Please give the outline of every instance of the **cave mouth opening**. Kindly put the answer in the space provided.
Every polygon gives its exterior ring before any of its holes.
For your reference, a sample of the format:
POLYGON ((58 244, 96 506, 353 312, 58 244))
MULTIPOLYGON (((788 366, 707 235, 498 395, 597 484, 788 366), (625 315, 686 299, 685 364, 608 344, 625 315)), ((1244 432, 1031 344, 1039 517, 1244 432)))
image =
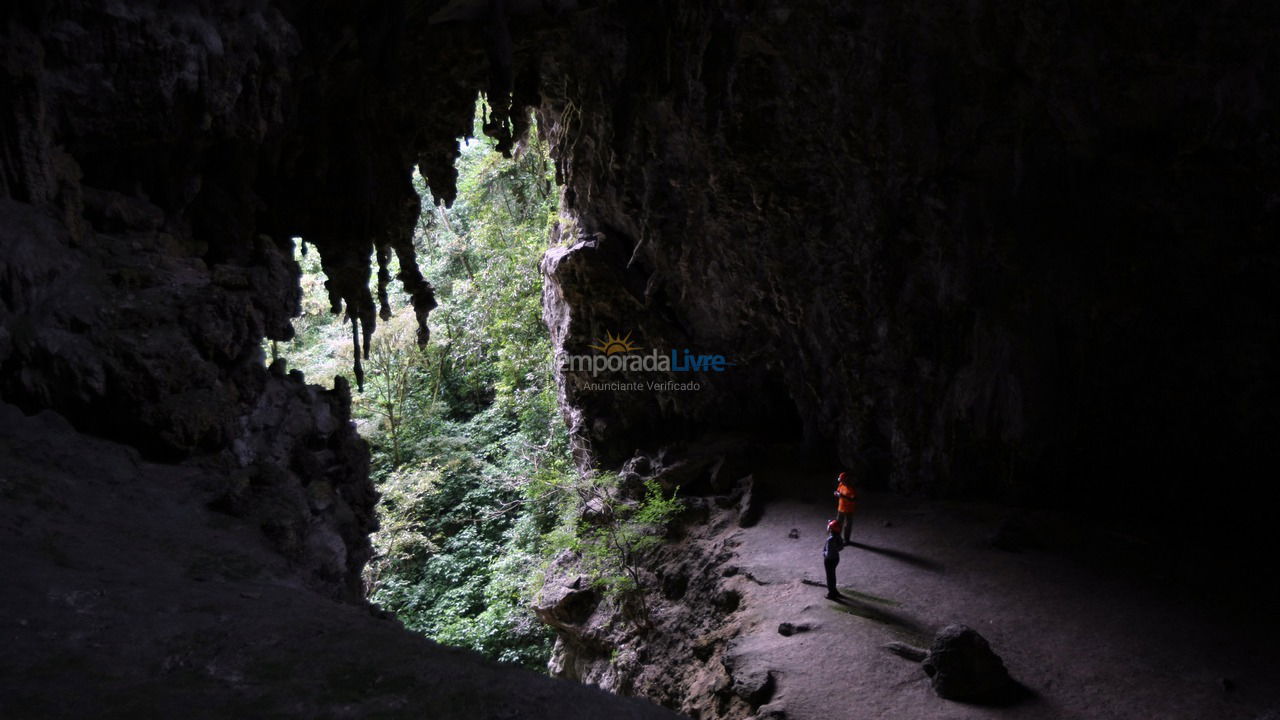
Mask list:
MULTIPOLYGON (((363 390, 353 394, 352 415, 371 452, 371 477, 381 496, 376 509, 379 529, 372 534, 373 556, 364 571, 367 598, 396 615, 409 628, 442 643, 476 650, 490 658, 545 672, 553 634, 529 610, 544 560, 544 537, 556 525, 558 504, 534 501, 547 488, 562 485, 576 473, 558 403, 550 338, 542 318, 542 277, 539 266, 559 218, 560 196, 545 141, 535 123, 508 159, 482 131, 491 111, 479 96, 471 134, 458 140, 456 199, 447 207, 436 202, 425 178, 416 170, 412 181, 422 204, 412 240, 423 275, 433 283, 438 307, 430 314, 431 338, 424 347, 417 344, 417 320, 407 292, 388 284, 392 314, 383 319, 366 350, 363 390)), ((355 361, 347 319, 332 313, 320 256, 299 242, 295 257, 302 270, 302 309, 294 339, 270 350, 312 379, 350 373, 355 361)), ((387 271, 394 277, 399 270, 393 257, 387 271)))

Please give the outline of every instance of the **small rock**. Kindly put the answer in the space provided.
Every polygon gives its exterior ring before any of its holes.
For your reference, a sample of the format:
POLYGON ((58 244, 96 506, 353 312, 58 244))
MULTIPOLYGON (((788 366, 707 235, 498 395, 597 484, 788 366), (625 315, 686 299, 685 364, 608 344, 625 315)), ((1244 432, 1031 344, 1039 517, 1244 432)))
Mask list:
POLYGON ((595 525, 605 524, 609 519, 611 510, 606 505, 603 499, 594 497, 586 501, 581 508, 580 515, 583 521, 595 525))
POLYGON ((752 665, 744 668, 736 668, 732 674, 732 683, 731 688, 734 694, 738 696, 753 706, 759 706, 769 701, 773 694, 776 686, 773 674, 769 669, 759 665, 752 665))
POLYGON ((928 654, 926 650, 919 648, 897 641, 893 641, 881 646, 886 650, 905 659, 915 662, 920 662, 924 660, 928 654))
POLYGON ((785 710, 780 702, 773 702, 759 708, 755 716, 753 716, 754 720, 786 720, 787 716, 785 710))
POLYGON ((922 666, 937 694, 945 699, 976 703, 999 703, 1008 699, 1017 687, 1008 673, 1001 659, 992 650, 986 639, 969 627, 957 624, 944 627, 935 638, 922 666))
POLYGON ((787 537, 791 539, 799 539, 800 533, 797 528, 792 528, 788 533, 787 537))
POLYGON ((563 564, 564 554, 548 568, 548 578, 544 585, 534 610, 535 614, 545 623, 555 628, 568 631, 585 622, 595 610, 599 597, 589 584, 585 587, 581 576, 571 572, 571 568, 563 564))
POLYGON ((704 638, 695 643, 692 651, 694 656, 699 660, 705 662, 713 655, 716 647, 714 643, 704 638))
POLYGON ((811 625, 807 623, 801 623, 781 622, 778 627, 778 633, 784 636, 789 636, 800 633, 806 632, 812 629, 811 625))

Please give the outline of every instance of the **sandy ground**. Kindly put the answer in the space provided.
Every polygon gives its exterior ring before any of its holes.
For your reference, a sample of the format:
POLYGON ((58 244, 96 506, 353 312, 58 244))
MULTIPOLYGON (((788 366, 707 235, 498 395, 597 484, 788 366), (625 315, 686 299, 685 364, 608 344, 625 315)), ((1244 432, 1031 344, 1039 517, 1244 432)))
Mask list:
MULTIPOLYGON (((768 709, 781 708, 790 720, 1026 718, 1248 720, 1280 705, 1280 659, 1275 651, 1280 634, 1276 612, 1233 605, 1159 581, 1160 549, 1152 548, 1148 558, 1103 558, 1061 549, 1024 549, 1015 553, 993 547, 989 539, 1011 511, 976 505, 953 505, 863 492, 850 547, 843 551, 837 577, 847 599, 841 603, 826 600, 820 552, 827 520, 834 517, 834 499, 768 503, 759 525, 733 533, 739 567, 749 580, 742 611, 747 629, 732 648, 737 661, 772 669, 777 687, 768 709), (966 623, 984 635, 1032 697, 1008 708, 987 708, 946 701, 935 695, 919 665, 887 652, 882 646, 895 640, 925 647, 935 631, 950 623, 966 623), (783 621, 812 629, 785 637, 777 630, 783 621)), ((793 486, 826 487, 822 478, 795 478, 793 486)))

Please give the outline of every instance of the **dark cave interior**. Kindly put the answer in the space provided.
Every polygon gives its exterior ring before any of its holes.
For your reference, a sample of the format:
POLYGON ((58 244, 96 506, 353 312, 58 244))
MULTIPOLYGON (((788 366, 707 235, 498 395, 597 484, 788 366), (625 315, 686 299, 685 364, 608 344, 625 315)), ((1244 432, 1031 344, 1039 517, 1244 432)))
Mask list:
MULTIPOLYGON (((1280 269, 1280 6, 1265 2, 1137 3, 948 2, 649 2, 406 0, 374 4, 256 0, 121 3, 64 0, 6 4, 0 34, 0 398, 29 416, 52 410, 80 434, 133 447, 145 461, 201 472, 200 493, 248 492, 232 504, 247 527, 259 527, 317 594, 359 605, 376 495, 368 478, 368 450, 350 425, 350 385, 321 389, 263 367, 261 338, 289 339, 300 298, 291 238, 303 237, 321 253, 334 309, 352 318, 356 347, 367 346, 386 300, 369 283, 401 282, 412 297, 425 341, 435 297, 413 260, 412 231, 420 206, 409 177, 417 166, 439 202, 453 202, 458 137, 468 134, 477 92, 494 108, 485 130, 508 150, 528 132, 530 112, 550 145, 563 195, 559 244, 543 259, 545 320, 557 350, 580 353, 607 333, 631 332, 646 347, 722 353, 736 364, 723 374, 702 373, 700 393, 602 393, 565 376, 560 397, 581 464, 615 469, 711 447, 789 446, 815 468, 851 468, 875 491, 1067 513, 1191 557, 1178 582, 1220 587, 1224 577, 1250 579, 1223 592, 1264 598, 1275 592, 1275 483, 1280 320, 1273 299, 1280 269), (340 499, 322 512, 308 506, 304 490, 322 478, 340 499)), ((610 380, 644 382, 647 374, 619 372, 610 380)))

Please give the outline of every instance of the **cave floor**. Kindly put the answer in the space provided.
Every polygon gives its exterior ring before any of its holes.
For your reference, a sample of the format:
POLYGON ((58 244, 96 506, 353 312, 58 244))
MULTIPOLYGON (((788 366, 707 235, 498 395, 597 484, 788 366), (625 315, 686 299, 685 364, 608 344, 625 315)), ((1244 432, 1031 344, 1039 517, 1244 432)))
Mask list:
MULTIPOLYGON (((992 546, 992 536, 1013 511, 976 504, 951 504, 864 492, 854 522, 852 545, 843 551, 837 579, 846 598, 841 604, 826 599, 821 553, 826 521, 834 516, 834 503, 818 497, 811 502, 785 500, 768 504, 757 526, 731 531, 744 593, 740 619, 745 630, 733 646, 736 665, 772 670, 776 685, 769 708, 781 708, 790 720, 1020 718, 1076 718, 1249 719, 1280 703, 1280 658, 1274 651, 1280 632, 1275 613, 1221 601, 1211 592, 1194 592, 1163 580, 1161 551, 1128 538, 1074 533, 1067 518, 1049 533, 1057 543, 1008 551, 992 546), (1018 704, 997 708, 956 703, 936 697, 920 665, 883 648, 891 640, 927 648, 933 633, 949 623, 965 623, 983 634, 1030 696, 1018 704), (811 629, 784 637, 777 628, 785 622, 811 629)), ((826 487, 819 478, 794 478, 791 487, 826 487)))

